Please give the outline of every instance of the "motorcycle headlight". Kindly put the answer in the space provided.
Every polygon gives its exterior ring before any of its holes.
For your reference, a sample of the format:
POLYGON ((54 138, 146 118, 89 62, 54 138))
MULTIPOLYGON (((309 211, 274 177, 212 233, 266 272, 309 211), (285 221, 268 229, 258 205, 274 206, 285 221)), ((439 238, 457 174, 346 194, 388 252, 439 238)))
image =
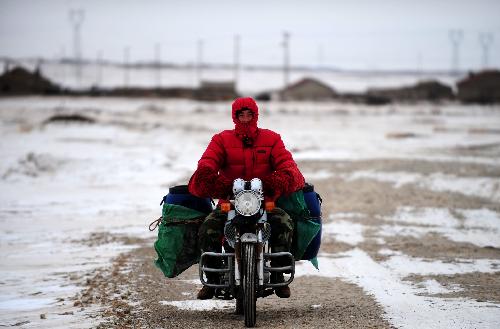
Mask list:
POLYGON ((250 216, 254 215, 259 211, 261 204, 261 200, 257 194, 251 191, 243 191, 235 196, 235 210, 240 214, 244 216, 250 216))

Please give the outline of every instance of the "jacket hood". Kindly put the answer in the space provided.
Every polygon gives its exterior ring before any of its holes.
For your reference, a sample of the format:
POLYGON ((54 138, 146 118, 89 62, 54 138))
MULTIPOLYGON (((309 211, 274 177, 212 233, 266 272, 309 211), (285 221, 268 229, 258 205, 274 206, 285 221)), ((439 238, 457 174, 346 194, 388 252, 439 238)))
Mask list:
POLYGON ((257 125, 259 112, 258 107, 254 99, 250 97, 243 97, 241 98, 237 98, 232 104, 232 118, 235 125, 235 132, 239 138, 246 137, 255 138, 258 130, 257 125), (253 113, 253 117, 251 121, 247 123, 242 123, 237 119, 236 112, 244 108, 249 108, 253 113))

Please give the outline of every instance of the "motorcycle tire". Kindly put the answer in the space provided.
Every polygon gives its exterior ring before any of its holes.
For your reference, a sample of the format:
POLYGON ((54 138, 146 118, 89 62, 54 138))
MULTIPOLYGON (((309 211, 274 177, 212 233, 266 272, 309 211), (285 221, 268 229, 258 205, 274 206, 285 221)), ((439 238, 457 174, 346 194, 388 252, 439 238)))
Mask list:
POLYGON ((242 248, 243 252, 243 262, 244 266, 243 277, 243 304, 245 323, 245 327, 254 327, 256 322, 256 264, 255 245, 250 243, 245 243, 242 248))

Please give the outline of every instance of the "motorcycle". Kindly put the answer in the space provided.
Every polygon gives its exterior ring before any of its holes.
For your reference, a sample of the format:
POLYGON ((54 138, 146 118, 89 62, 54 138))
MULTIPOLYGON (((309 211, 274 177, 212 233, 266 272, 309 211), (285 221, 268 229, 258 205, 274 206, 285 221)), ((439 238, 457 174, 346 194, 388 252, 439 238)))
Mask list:
POLYGON ((245 327, 254 327, 256 323, 256 299, 272 295, 275 288, 289 285, 294 280, 295 264, 293 255, 289 252, 272 252, 269 242, 272 233, 271 226, 268 222, 268 213, 274 209, 274 202, 265 202, 262 181, 257 178, 247 181, 239 178, 234 180, 232 190, 234 197, 230 202, 221 204, 221 211, 227 213, 227 219, 224 229, 224 246, 222 252, 202 252, 199 263, 199 275, 201 283, 206 286, 216 289, 216 297, 226 299, 236 299, 236 314, 243 314, 245 327), (206 273, 217 273, 219 277, 218 282, 208 282, 206 273), (282 261, 279 263, 287 266, 272 267, 272 260, 278 258, 282 261), (219 260, 220 267, 211 266, 210 258, 219 260), (282 275, 287 274, 284 280, 270 280, 278 274, 282 275))

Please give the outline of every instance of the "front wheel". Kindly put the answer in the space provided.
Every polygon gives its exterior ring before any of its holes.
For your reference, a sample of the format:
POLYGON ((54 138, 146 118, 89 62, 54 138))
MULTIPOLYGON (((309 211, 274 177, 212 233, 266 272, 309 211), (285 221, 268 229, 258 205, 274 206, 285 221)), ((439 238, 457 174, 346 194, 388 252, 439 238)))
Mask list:
POLYGON ((243 287, 243 307, 246 327, 254 327, 256 322, 256 277, 255 244, 245 243, 242 248, 243 252, 242 262, 243 264, 243 281, 242 279, 243 287))

